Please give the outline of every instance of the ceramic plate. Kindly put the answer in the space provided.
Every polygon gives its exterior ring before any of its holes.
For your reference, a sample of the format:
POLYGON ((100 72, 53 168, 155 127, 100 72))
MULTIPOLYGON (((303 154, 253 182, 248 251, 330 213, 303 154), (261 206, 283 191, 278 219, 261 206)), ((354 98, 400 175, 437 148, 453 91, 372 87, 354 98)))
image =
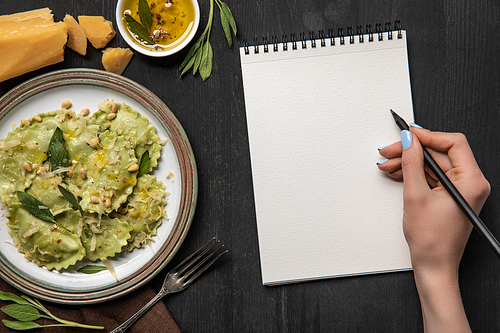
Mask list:
POLYGON ((188 231, 195 210, 197 195, 197 172, 193 153, 189 142, 181 125, 166 105, 154 94, 142 86, 124 77, 99 70, 85 69, 68 69, 41 75, 18 86, 0 98, 0 138, 4 138, 12 129, 12 124, 19 125, 21 120, 29 118, 36 114, 59 109, 62 101, 69 100, 73 103, 70 109, 78 113, 84 108, 89 108, 92 113, 96 111, 99 103, 107 99, 126 104, 138 111, 154 125, 160 138, 168 138, 167 142, 162 148, 162 154, 157 167, 152 173, 166 185, 166 190, 172 193, 168 198, 166 208, 168 219, 164 219, 151 245, 125 253, 121 253, 110 260, 116 272, 118 280, 114 278, 108 270, 93 274, 85 274, 77 272, 77 268, 92 262, 84 262, 61 272, 48 270, 26 260, 12 244, 5 217, 0 223, 0 274, 4 280, 29 295, 54 302, 76 304, 95 303, 113 299, 137 289, 150 280, 168 264, 182 243, 188 231), (173 171, 173 177, 165 177, 168 172, 173 171))

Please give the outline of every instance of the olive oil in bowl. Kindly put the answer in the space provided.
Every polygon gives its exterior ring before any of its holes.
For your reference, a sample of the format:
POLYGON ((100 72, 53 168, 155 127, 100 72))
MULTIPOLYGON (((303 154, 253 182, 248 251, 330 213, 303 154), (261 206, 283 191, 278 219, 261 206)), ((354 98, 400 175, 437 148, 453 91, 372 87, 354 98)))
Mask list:
POLYGON ((123 27, 119 27, 120 32, 131 47, 142 53, 154 56, 160 56, 172 54, 176 52, 189 43, 194 36, 199 23, 199 10, 198 3, 194 0, 124 0, 118 2, 117 11, 117 16, 120 15, 120 20, 123 27))

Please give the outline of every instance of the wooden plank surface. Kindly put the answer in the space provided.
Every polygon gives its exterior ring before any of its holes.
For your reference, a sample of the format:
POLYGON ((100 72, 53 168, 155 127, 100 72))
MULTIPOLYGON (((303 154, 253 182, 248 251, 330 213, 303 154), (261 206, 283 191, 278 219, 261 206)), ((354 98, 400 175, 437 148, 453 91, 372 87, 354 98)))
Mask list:
MULTIPOLYGON (((407 31, 410 69, 416 123, 433 130, 458 131, 466 134, 481 168, 492 186, 492 192, 480 216, 495 235, 500 236, 500 158, 499 154, 500 84, 500 2, 491 0, 466 1, 398 0, 372 0, 342 1, 322 0, 238 1, 226 0, 238 24, 238 35, 232 50, 228 49, 222 29, 217 7, 210 41, 214 51, 214 67, 212 75, 206 82, 189 74, 180 79, 178 67, 185 54, 159 59, 151 59, 136 53, 123 75, 150 89, 168 105, 182 124, 192 144, 199 170, 199 196, 194 222, 177 258, 182 258, 214 235, 230 249, 230 254, 186 291, 167 297, 165 303, 184 332, 422 332, 422 326, 419 302, 411 272, 343 278, 271 287, 261 286, 260 268, 241 72, 237 47, 243 45, 243 41, 287 34, 333 29, 361 25, 400 21, 407 31)), ((460 279, 465 307, 473 330, 477 332, 494 332, 500 330, 500 262, 474 231, 469 241, 460 270, 460 279)), ((73 15, 102 15, 114 22, 115 1, 47 0, 1 1, 0 15, 47 6, 53 10, 56 20, 62 20, 66 13, 73 15)), ((0 83, 0 95, 22 82, 39 74, 62 68, 84 67, 102 69, 100 52, 89 45, 88 53, 84 58, 68 49, 64 62, 0 83)), ((199 0, 203 16, 198 36, 207 22, 209 0, 199 0)), ((127 47, 124 41, 118 34, 108 46, 127 47)), ((161 282, 163 274, 152 281, 157 288, 161 282)), ((385 82, 372 82, 381 86, 385 82)))

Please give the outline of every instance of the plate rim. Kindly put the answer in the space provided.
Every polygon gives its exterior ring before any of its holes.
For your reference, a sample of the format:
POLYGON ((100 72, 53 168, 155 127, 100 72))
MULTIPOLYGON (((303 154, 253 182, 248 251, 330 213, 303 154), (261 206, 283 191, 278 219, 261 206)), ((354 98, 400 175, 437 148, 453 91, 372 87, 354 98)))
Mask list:
POLYGON ((18 105, 27 99, 41 92, 69 84, 74 85, 80 85, 100 86, 126 95, 142 106, 155 116, 163 126, 172 142, 178 160, 182 183, 179 210, 171 231, 161 248, 145 266, 127 277, 114 284, 86 291, 82 290, 74 291, 68 288, 57 288, 34 282, 14 272, 6 263, 0 251, 0 277, 17 289, 31 296, 48 301, 63 304, 91 304, 104 302, 121 297, 143 286, 157 275, 170 262, 177 252, 185 239, 190 228, 196 208, 198 193, 198 173, 195 158, 191 145, 181 124, 166 104, 147 88, 128 78, 101 70, 84 68, 72 68, 53 71, 37 76, 18 85, 0 97, 0 121, 18 105))

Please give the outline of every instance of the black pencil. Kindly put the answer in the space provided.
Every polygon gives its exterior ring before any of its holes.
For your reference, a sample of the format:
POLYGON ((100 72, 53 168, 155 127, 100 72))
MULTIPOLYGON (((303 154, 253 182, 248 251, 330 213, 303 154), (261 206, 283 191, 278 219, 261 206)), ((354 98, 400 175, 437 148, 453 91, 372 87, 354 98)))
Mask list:
MULTIPOLYGON (((496 255, 500 258, 500 244, 494 236, 470 206, 436 162, 424 146, 422 145, 424 160, 430 169, 463 211, 469 220, 477 231, 489 245, 496 255)), ((398 115, 392 110, 391 111, 396 123, 401 130, 409 130, 408 124, 398 115)))

